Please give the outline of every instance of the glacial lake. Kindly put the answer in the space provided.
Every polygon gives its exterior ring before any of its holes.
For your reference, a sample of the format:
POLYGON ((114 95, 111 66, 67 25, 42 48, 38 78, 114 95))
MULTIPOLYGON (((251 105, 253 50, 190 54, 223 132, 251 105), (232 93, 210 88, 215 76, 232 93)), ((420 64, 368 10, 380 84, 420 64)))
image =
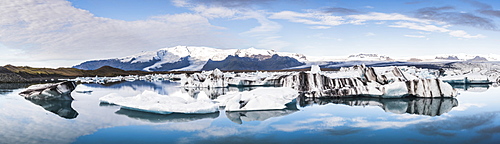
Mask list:
POLYGON ((99 98, 111 93, 116 93, 123 96, 134 96, 146 90, 154 91, 166 95, 181 91, 194 94, 201 90, 205 91, 213 97, 232 91, 241 91, 250 90, 255 88, 230 88, 211 90, 205 89, 185 89, 178 87, 178 83, 166 81, 149 82, 145 81, 136 81, 105 85, 93 84, 81 84, 77 87, 86 87, 92 89, 92 93, 71 93, 75 101, 29 101, 17 94, 22 91, 29 85, 21 84, 0 84, 0 143, 4 144, 49 143, 53 144, 68 143, 252 143, 445 143, 500 143, 500 88, 489 85, 459 85, 454 87, 459 88, 459 96, 453 99, 408 98, 402 99, 352 98, 318 99, 299 97, 284 110, 238 112, 226 112, 222 110, 218 113, 193 115, 179 114, 160 115, 121 109, 119 106, 99 103, 99 98))

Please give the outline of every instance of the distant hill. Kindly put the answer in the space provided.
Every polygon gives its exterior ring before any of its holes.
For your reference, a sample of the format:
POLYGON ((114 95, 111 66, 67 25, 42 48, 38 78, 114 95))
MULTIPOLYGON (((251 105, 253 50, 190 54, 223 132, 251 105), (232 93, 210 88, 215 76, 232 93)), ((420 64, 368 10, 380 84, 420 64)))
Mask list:
POLYGON ((123 75, 121 76, 132 75, 142 75, 149 74, 148 72, 140 71, 127 71, 107 66, 102 67, 95 70, 82 70, 74 68, 59 68, 55 69, 49 68, 36 68, 24 66, 17 66, 7 65, 0 68, 0 82, 32 82, 63 78, 85 77, 102 76, 116 76, 123 75))

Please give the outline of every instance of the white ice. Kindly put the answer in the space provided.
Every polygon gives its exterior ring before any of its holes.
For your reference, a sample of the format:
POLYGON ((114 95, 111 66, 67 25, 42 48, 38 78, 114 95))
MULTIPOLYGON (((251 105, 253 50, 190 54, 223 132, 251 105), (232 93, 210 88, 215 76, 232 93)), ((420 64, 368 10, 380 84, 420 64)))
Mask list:
POLYGON ((225 106, 225 111, 241 111, 262 110, 267 110, 282 109, 286 108, 285 104, 289 103, 295 99, 298 95, 298 91, 291 88, 285 87, 281 87, 277 88, 273 87, 265 87, 261 88, 258 88, 254 90, 234 93, 223 95, 218 97, 215 101, 219 101, 221 106, 225 106))
POLYGON ((129 97, 123 97, 113 93, 100 98, 99 100, 102 102, 119 105, 123 108, 141 111, 153 113, 164 114, 177 113, 194 114, 213 113, 218 111, 218 104, 210 100, 204 92, 200 92, 196 98, 190 97, 189 94, 184 94, 180 92, 169 95, 161 95, 155 92, 151 91, 145 91, 137 96, 129 97))

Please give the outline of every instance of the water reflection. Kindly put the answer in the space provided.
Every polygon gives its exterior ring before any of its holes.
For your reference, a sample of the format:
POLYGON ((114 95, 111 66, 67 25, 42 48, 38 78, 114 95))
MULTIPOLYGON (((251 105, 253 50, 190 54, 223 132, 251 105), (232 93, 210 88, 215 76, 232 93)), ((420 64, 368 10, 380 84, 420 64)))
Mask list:
POLYGON ((256 87, 229 87, 225 88, 182 88, 183 91, 187 93, 191 96, 193 97, 197 95, 198 93, 202 91, 206 93, 209 97, 211 99, 215 99, 219 96, 227 94, 229 92, 235 92, 248 91, 258 88, 256 87))
POLYGON ((3 95, 8 94, 12 92, 13 92, 13 90, 27 87, 31 84, 27 83, 0 83, 0 95, 3 95))
POLYGON ((84 85, 93 88, 117 89, 121 89, 128 88, 133 89, 131 90, 142 91, 140 92, 147 90, 154 91, 160 94, 165 95, 171 94, 171 93, 180 89, 178 86, 179 84, 175 82, 165 81, 144 81, 140 80, 142 81, 125 81, 114 83, 108 83, 104 85, 100 84, 90 83, 91 84, 86 84, 84 85))
POLYGON ((250 121, 264 121, 270 118, 274 117, 278 117, 288 115, 296 112, 300 110, 296 107, 296 103, 295 101, 285 105, 288 106, 284 109, 278 110, 268 110, 248 111, 242 111, 230 112, 226 111, 226 116, 233 122, 238 124, 242 124, 244 120, 245 121, 249 122, 250 121))
POLYGON ((149 113, 141 112, 140 111, 128 110, 122 108, 115 112, 115 113, 119 115, 124 115, 130 118, 131 118, 143 121, 155 123, 176 122, 186 122, 198 120, 203 119, 214 119, 220 116, 218 112, 214 113, 204 114, 180 114, 176 113, 165 115, 149 113))
POLYGON ((454 107, 458 106, 458 101, 454 98, 411 98, 389 99, 377 98, 363 97, 341 98, 312 98, 301 96, 297 99, 299 99, 299 105, 302 107, 309 106, 313 104, 325 105, 330 103, 337 104, 342 104, 352 106, 376 106, 381 107, 384 111, 398 114, 402 114, 407 113, 412 114, 434 116, 438 116, 448 112, 454 107))
POLYGON ((488 90, 490 88, 491 84, 450 84, 452 87, 458 90, 464 91, 479 92, 484 92, 488 90))
POLYGON ((71 105, 73 101, 71 100, 28 100, 31 101, 33 103, 42 107, 46 110, 58 115, 63 118, 70 119, 76 118, 78 116, 78 112, 71 107, 71 105))

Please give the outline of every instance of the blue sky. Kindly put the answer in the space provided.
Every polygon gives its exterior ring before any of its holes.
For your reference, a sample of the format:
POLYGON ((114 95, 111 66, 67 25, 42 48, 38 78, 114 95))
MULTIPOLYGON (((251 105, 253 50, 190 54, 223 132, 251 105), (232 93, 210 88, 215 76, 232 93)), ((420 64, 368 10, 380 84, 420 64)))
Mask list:
POLYGON ((10 64, 43 67, 69 67, 89 59, 96 59, 121 57, 145 51, 152 51, 162 48, 180 45, 197 46, 205 46, 224 49, 233 48, 241 49, 252 47, 263 49, 273 49, 279 51, 300 53, 312 56, 339 56, 363 53, 375 53, 395 57, 404 57, 428 55, 465 53, 470 54, 499 54, 500 36, 499 30, 500 12, 500 2, 493 0, 329 0, 321 1, 293 0, 140 0, 2 0, 0 4, 0 65, 10 64))

